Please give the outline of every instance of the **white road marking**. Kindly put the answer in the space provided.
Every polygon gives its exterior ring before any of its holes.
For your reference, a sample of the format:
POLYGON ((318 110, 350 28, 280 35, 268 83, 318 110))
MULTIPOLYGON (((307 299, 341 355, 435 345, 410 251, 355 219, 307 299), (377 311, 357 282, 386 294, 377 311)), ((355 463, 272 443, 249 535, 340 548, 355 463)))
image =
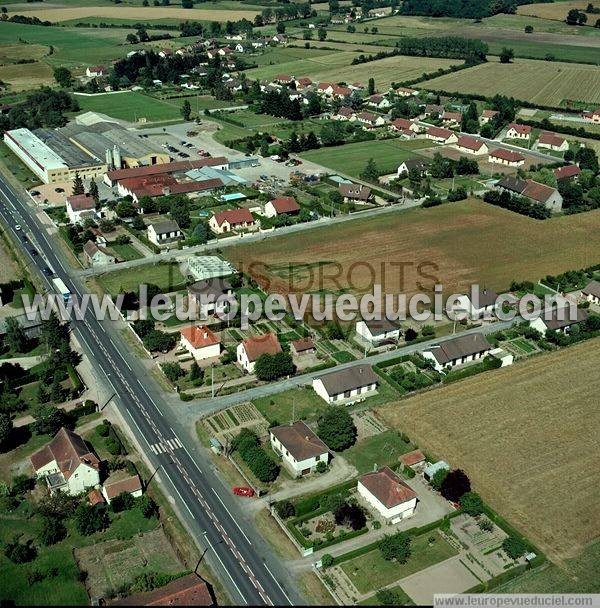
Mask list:
POLYGON ((234 523, 246 540, 250 545, 252 544, 244 532, 241 528, 236 520, 232 515, 220 497, 217 493, 214 488, 211 488, 213 492, 228 514, 234 523))
POLYGON ((289 597, 284 590, 279 582, 275 577, 271 571, 266 563, 262 563, 279 588, 291 606, 292 604, 293 606, 292 602, 289 597))
POLYGON ((179 497, 181 501, 188 511, 190 515, 194 520, 196 519, 194 515, 191 511, 187 503, 182 497, 177 488, 173 482, 167 470, 163 467, 162 470, 168 478, 175 491, 179 497))

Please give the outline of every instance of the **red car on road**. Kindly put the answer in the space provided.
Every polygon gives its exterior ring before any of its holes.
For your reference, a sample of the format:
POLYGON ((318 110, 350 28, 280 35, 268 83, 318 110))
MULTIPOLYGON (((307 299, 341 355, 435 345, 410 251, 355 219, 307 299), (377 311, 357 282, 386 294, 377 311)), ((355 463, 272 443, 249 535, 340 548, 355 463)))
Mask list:
POLYGON ((253 497, 255 493, 253 489, 248 487, 233 487, 232 490, 234 494, 238 496, 249 497, 253 497))

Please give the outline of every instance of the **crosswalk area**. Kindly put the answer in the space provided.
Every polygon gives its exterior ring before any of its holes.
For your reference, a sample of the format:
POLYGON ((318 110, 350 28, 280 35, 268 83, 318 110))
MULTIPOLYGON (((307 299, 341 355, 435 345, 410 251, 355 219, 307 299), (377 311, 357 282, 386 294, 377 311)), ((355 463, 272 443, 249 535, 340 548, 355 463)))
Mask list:
POLYGON ((177 438, 173 438, 161 442, 155 443, 150 445, 150 449, 156 454, 160 454, 165 453, 170 450, 174 451, 183 447, 179 439, 177 438))

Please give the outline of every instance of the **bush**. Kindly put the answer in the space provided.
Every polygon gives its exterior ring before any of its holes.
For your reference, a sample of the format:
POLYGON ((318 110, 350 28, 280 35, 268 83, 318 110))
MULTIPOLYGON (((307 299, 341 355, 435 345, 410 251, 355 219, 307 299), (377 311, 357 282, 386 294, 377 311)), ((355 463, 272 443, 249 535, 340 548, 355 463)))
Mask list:
POLYGON ((295 506, 295 513, 296 517, 302 517, 320 508, 320 498, 316 497, 310 497, 297 502, 295 506))
POLYGON ((37 551, 31 542, 25 543, 20 543, 16 537, 12 542, 7 544, 4 551, 6 557, 15 564, 20 564, 29 562, 34 560, 37 555, 37 551))
POLYGON ((335 520, 338 525, 342 525, 350 527, 354 531, 364 528, 366 524, 366 516, 361 506, 344 503, 335 510, 334 515, 335 520))
POLYGON ((377 530, 381 528, 381 522, 378 520, 374 520, 372 525, 373 529, 377 530))
POLYGON ((324 554, 321 559, 321 563, 323 568, 325 569, 333 565, 334 559, 332 555, 328 554, 324 554))
POLYGON ((470 481, 466 474, 459 468, 448 473, 441 485, 440 491, 443 497, 452 502, 458 502, 464 494, 470 492, 471 486, 470 481))
POLYGON ((464 494, 460 499, 460 506, 463 511, 468 514, 472 516, 476 516, 481 514, 484 510, 484 505, 483 501, 479 495, 475 492, 469 491, 464 494))
POLYGON ((135 498, 128 492, 121 492, 120 494, 114 497, 111 501, 110 506, 113 512, 116 513, 132 509, 135 505, 135 498))
POLYGON ((96 427, 96 433, 101 437, 108 437, 108 436, 110 432, 110 422, 109 422, 105 420, 102 424, 101 424, 96 427))
POLYGON ((509 557, 513 559, 517 559, 523 555, 528 551, 528 547, 524 540, 516 536, 509 536, 503 540, 502 547, 503 549, 509 557))
POLYGON ((40 543, 45 546, 49 546, 61 541, 67 536, 67 531, 65 525, 60 520, 47 518, 43 518, 42 527, 39 536, 40 543))
POLYGON ((436 490, 439 491, 441 488, 443 482, 449 473, 448 469, 444 468, 436 471, 430 481, 430 485, 436 490))
POLYGON ((279 517, 283 519, 287 519, 296 515, 296 512, 293 504, 288 500, 287 500, 276 503, 275 508, 276 512, 279 517))
POLYGON ((105 446, 108 451, 112 455, 119 455, 123 452, 120 444, 118 440, 112 435, 107 437, 105 441, 105 446))
POLYGON ((138 505, 141 511, 143 516, 147 519, 151 519, 153 517, 158 517, 159 513, 159 509, 157 504, 147 495, 144 495, 138 499, 138 505))
POLYGON ((269 455, 263 450, 257 437, 253 432, 248 429, 243 429, 232 442, 232 448, 237 451, 259 481, 266 483, 274 481, 277 477, 279 473, 279 467, 269 455))
POLYGON ((324 496, 320 502, 320 506, 328 511, 335 511, 345 504, 345 498, 340 494, 335 493, 324 496))
POLYGON ((325 443, 329 448, 338 451, 346 450, 356 442, 357 430, 351 416, 345 407, 341 406, 330 406, 320 418, 318 424, 317 434, 325 443))
POLYGON ((316 466, 316 472, 320 474, 325 473, 327 470, 327 464, 324 462, 326 461, 319 461, 316 466))
POLYGON ((411 555, 411 539, 405 532, 398 532, 393 535, 385 535, 382 540, 378 543, 378 547, 381 552, 383 557, 388 561, 395 560, 399 563, 406 563, 411 555))
POLYGON ((167 379, 171 382, 174 383, 179 379, 185 375, 185 372, 182 368, 180 364, 173 362, 166 362, 161 365, 162 370, 167 379))

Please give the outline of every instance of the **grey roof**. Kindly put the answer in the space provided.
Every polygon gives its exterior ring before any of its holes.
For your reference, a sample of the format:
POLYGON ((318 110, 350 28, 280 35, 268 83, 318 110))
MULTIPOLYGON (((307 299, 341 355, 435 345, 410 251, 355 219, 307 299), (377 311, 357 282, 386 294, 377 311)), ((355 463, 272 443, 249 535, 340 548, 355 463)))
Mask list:
POLYGON ((566 306, 560 309, 555 309, 553 310, 550 318, 546 319, 542 317, 544 323, 548 329, 553 330, 562 329, 582 322, 588 319, 588 314, 586 310, 568 306, 566 306), (573 315, 569 309, 575 310, 575 314, 573 315))
POLYGON ((177 222, 172 220, 165 220, 153 223, 150 225, 153 226, 154 230, 157 234, 163 234, 165 233, 179 231, 180 228, 177 222))
POLYGON ((365 364, 361 364, 323 375, 320 378, 328 394, 333 395, 356 389, 376 383, 379 383, 379 378, 369 365, 365 364))
POLYGON ((429 165, 429 163, 420 159, 412 158, 406 160, 400 164, 404 164, 409 171, 412 169, 417 169, 422 171, 426 169, 429 165))
POLYGON ((463 357, 490 350, 491 346, 484 335, 480 332, 464 335, 444 341, 439 344, 428 349, 436 359, 440 365, 444 365, 452 361, 463 357))
MULTIPOLYGON (((493 291, 487 288, 483 288, 479 287, 476 297, 476 299, 471 303, 479 308, 483 308, 491 305, 495 303, 498 297, 498 295, 493 291)), ((469 298, 471 298, 471 294, 469 294, 469 298)))
POLYGON ((301 420, 290 425, 282 425, 271 428, 270 433, 279 440, 282 445, 286 448, 295 460, 299 462, 330 452, 325 443, 301 420))
POLYGON ((510 191, 516 193, 520 194, 524 191, 528 184, 527 181, 521 179, 517 177, 505 176, 496 183, 496 186, 510 191))
POLYGON ((58 130, 41 128, 34 131, 35 135, 60 156, 69 167, 88 166, 99 164, 99 160, 90 157, 74 144, 64 135, 58 130))
POLYGON ((587 295, 587 294, 595 296, 600 298, 600 281, 592 280, 587 286, 582 289, 582 293, 587 295))
POLYGON ((362 320, 370 330, 371 334, 376 335, 382 333, 390 332, 399 329, 399 325, 390 320, 385 317, 380 319, 366 320, 362 320))
POLYGON ((225 279, 218 277, 198 281, 188 287, 188 292, 196 296, 213 296, 215 299, 230 292, 232 288, 230 282, 225 279))

